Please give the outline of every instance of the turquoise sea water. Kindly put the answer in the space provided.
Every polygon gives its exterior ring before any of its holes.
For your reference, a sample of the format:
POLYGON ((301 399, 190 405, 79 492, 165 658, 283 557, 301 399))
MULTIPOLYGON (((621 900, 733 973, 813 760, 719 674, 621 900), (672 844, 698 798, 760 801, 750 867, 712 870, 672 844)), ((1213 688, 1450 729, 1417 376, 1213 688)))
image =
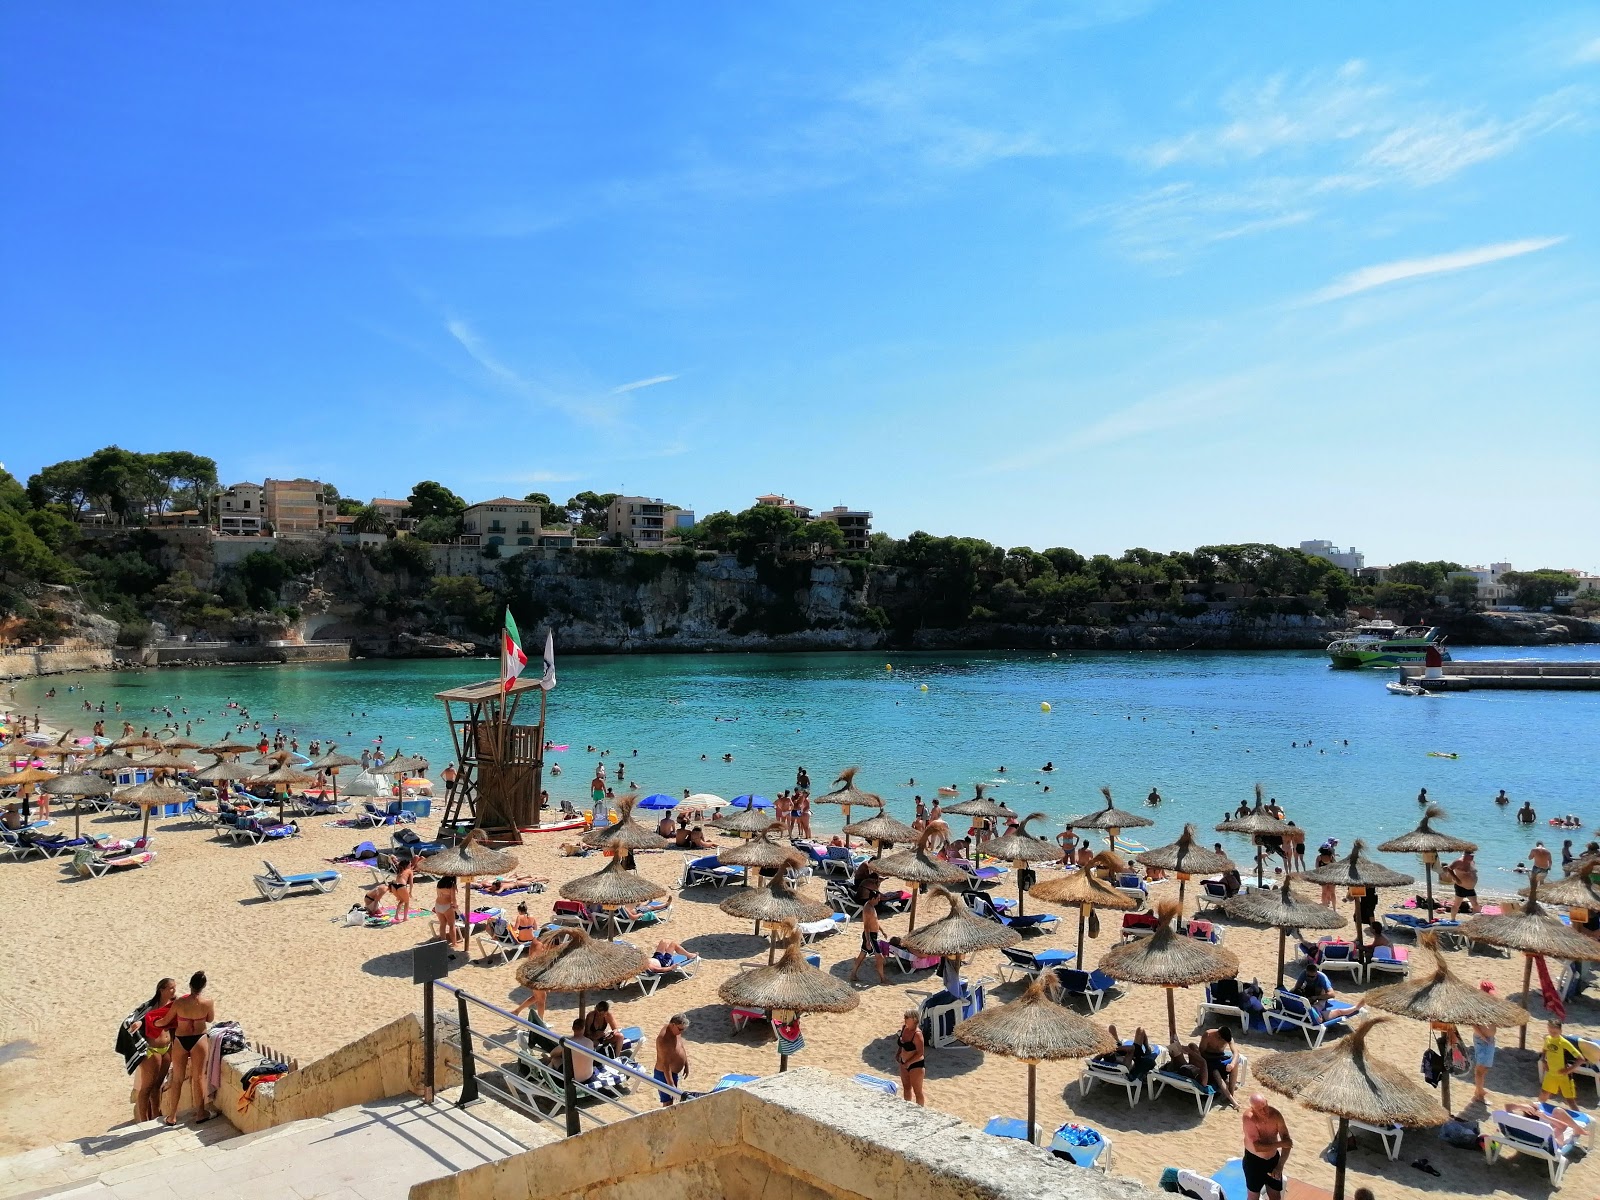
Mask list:
MULTIPOLYGON (((1595 783, 1600 777, 1600 693, 1502 692, 1414 700, 1385 693, 1388 672, 1333 672, 1319 653, 1193 653, 929 654, 708 655, 562 658, 550 705, 549 736, 572 749, 552 757, 565 772, 548 783, 554 798, 584 802, 596 746, 622 759, 645 791, 776 794, 806 765, 818 794, 843 766, 859 765, 861 785, 884 796, 897 816, 909 821, 915 793, 931 800, 937 786, 988 782, 994 796, 1023 813, 1043 810, 1058 820, 1099 806, 1098 786, 1109 784, 1120 806, 1157 817, 1157 826, 1129 834, 1152 846, 1170 842, 1190 819, 1204 834, 1260 780, 1316 842, 1327 836, 1381 841, 1416 824, 1421 786, 1452 815, 1445 828, 1481 843, 1483 865, 1492 871, 1521 861, 1536 837, 1558 850, 1562 839, 1595 837, 1595 783), (1536 804, 1541 823, 1528 830, 1490 800, 1499 788, 1536 804), (1543 819, 1570 811, 1586 819, 1582 832, 1548 828, 1543 819), (1159 810, 1141 807, 1152 786, 1166 798, 1159 810), (1429 751, 1457 752, 1459 759, 1429 758, 1429 751)), ((231 727, 222 706, 240 699, 263 724, 357 752, 376 737, 441 764, 448 756, 448 736, 436 690, 495 674, 497 662, 460 660, 169 670, 59 678, 18 684, 16 707, 82 725, 81 699, 106 700, 110 732, 117 700, 136 725, 152 720, 151 705, 186 707, 214 737, 231 727)), ((1600 658, 1600 645, 1522 651, 1457 649, 1457 657, 1600 658)), ((821 807, 813 826, 837 826, 837 810, 821 807)))

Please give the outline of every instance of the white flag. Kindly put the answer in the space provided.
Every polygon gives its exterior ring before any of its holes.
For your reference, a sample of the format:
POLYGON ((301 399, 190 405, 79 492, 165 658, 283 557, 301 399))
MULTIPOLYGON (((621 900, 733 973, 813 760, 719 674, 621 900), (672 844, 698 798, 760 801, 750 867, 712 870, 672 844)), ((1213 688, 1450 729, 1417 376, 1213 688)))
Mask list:
POLYGON ((553 644, 553 632, 548 632, 543 654, 542 675, 538 686, 546 692, 556 687, 556 679, 553 644))

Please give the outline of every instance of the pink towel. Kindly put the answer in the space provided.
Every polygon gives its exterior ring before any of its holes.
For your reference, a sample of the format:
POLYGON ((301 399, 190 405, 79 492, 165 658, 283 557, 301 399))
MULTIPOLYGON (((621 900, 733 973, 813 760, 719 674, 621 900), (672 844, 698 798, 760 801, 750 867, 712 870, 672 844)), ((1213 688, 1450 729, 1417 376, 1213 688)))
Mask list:
POLYGON ((1538 975, 1543 1002, 1548 1012, 1558 1021, 1565 1021, 1567 1014, 1565 1005, 1553 982, 1544 955, 1534 955, 1534 961, 1538 975))

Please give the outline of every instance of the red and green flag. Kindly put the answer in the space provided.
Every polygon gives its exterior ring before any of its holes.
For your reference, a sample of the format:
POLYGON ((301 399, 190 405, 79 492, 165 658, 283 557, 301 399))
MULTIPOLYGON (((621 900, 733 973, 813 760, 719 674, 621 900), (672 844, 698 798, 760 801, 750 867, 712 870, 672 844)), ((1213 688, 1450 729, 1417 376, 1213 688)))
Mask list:
POLYGON ((528 661, 528 657, 521 647, 519 631, 513 616, 507 608, 505 615, 502 639, 502 671, 501 675, 502 693, 508 691, 512 684, 521 674, 528 661))

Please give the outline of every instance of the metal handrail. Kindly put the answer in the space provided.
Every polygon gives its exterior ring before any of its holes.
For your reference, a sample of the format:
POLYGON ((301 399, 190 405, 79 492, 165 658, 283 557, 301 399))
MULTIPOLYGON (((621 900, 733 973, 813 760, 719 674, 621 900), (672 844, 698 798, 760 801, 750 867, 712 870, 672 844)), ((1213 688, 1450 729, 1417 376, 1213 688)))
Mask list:
MULTIPOLYGON (((581 1118, 586 1115, 598 1121, 596 1113, 578 1107, 572 1055, 576 1051, 603 1063, 606 1068, 646 1085, 651 1090, 670 1095, 678 1102, 690 1098, 691 1094, 621 1061, 607 1058, 598 1051, 576 1044, 571 1037, 560 1034, 544 1025, 529 1021, 440 979, 425 987, 425 1035, 429 1043, 425 1057, 428 1092, 432 1094, 433 1059, 432 987, 440 988, 456 997, 458 1012, 457 1026, 463 1035, 461 1040, 463 1087, 458 1104, 465 1105, 476 1099, 479 1087, 471 1039, 475 1036, 499 1051, 510 1051, 521 1058, 521 1051, 471 1027, 466 1011, 470 1002, 527 1031, 536 1032, 542 1040, 555 1042, 562 1050, 560 1070, 562 1078, 566 1136, 581 1132, 581 1118)), ((490 1090, 521 1111, 527 1111, 539 1119, 553 1124, 555 1118, 490 1084, 490 1090)), ((641 1115, 639 1111, 618 1099, 590 1090, 590 1096, 622 1110, 628 1117, 641 1115)))

